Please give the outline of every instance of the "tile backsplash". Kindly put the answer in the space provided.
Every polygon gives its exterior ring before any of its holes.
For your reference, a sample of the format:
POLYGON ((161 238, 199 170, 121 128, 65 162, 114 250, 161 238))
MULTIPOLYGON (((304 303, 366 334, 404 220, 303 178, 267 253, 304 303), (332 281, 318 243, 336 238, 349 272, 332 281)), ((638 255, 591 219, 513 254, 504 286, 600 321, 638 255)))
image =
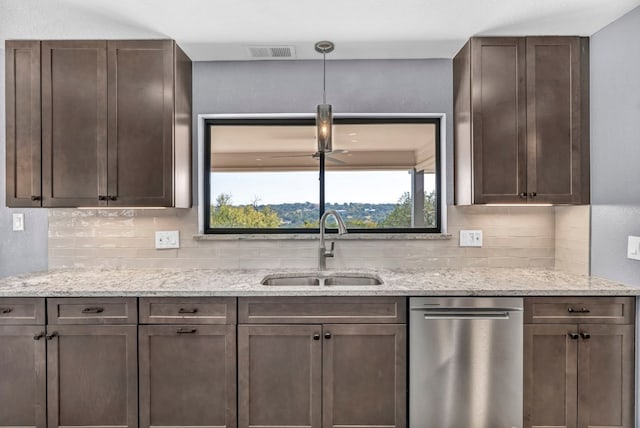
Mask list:
POLYGON ((555 238, 556 236, 555 248, 556 268, 562 270, 580 274, 590 274, 590 206, 560 206, 556 207, 555 238))
MULTIPOLYGON (((197 208, 188 209, 146 210, 97 210, 49 209, 49 268, 70 267, 114 267, 127 268, 150 267, 191 268, 315 268, 317 263, 317 240, 194 240, 193 236, 197 233, 197 208), (156 230, 180 230, 180 249, 158 250, 154 249, 154 238, 156 230)), ((574 211, 559 207, 497 207, 477 206, 463 207, 449 206, 448 211, 448 229, 452 239, 436 240, 387 240, 383 238, 374 240, 337 240, 335 258, 328 260, 328 268, 377 268, 506 267, 527 267, 564 268, 581 273, 588 271, 588 262, 584 265, 584 257, 569 256, 588 254, 588 238, 584 241, 582 232, 588 229, 588 207, 571 207, 574 211), (485 245, 481 248, 461 248, 458 244, 459 229, 482 229, 485 245)))

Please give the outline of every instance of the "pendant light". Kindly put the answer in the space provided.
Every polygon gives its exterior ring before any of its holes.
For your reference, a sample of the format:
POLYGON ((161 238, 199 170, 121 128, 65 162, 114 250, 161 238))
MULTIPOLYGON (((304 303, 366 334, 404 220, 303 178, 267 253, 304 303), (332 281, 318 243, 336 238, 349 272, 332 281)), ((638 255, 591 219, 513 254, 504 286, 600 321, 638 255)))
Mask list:
POLYGON ((317 136, 318 153, 327 153, 332 151, 332 128, 333 124, 332 113, 332 106, 326 103, 326 54, 332 52, 334 49, 334 43, 327 41, 320 41, 315 44, 315 50, 323 55, 323 103, 318 105, 317 106, 316 120, 317 136))

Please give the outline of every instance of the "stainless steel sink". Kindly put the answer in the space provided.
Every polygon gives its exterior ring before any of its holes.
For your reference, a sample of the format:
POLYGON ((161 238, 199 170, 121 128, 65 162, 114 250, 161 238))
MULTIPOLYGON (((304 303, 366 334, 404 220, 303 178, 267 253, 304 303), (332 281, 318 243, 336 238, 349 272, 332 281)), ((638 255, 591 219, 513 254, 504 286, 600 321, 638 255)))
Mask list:
POLYGON ((320 286, 320 279, 316 276, 309 276, 305 275, 295 276, 289 276, 267 275, 261 282, 262 285, 271 286, 320 286))
POLYGON ((382 285, 382 280, 378 277, 373 275, 361 276, 337 275, 335 276, 329 276, 324 279, 324 285, 329 286, 367 286, 382 285))
POLYGON ((271 275, 267 275, 261 282, 262 285, 269 286, 374 286, 383 284, 382 279, 376 275, 371 274, 353 273, 340 273, 336 274, 329 274, 325 275, 319 274, 299 274, 283 275, 279 274, 271 275))

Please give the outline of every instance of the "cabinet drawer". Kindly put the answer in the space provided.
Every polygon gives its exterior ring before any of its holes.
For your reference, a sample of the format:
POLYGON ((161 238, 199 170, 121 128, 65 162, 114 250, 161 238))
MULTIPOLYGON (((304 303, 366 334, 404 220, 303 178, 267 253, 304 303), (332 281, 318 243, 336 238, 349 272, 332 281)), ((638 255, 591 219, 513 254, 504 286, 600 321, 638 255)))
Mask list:
POLYGON ((44 298, 0 298, 0 325, 45 325, 45 302, 44 298))
POLYGON ((48 323, 57 325, 70 324, 137 324, 137 303, 136 298, 51 298, 47 299, 48 323))
POLYGON ((571 297, 567 298, 551 297, 547 298, 541 297, 525 298, 525 323, 552 323, 556 324, 567 323, 632 324, 635 318, 635 299, 631 297, 571 297))
POLYGON ((238 323, 251 324, 269 324, 276 323, 299 324, 324 323, 406 323, 406 298, 375 297, 267 297, 257 298, 238 298, 238 323))
POLYGON ((140 298, 140 324, 236 324, 236 298, 140 298))

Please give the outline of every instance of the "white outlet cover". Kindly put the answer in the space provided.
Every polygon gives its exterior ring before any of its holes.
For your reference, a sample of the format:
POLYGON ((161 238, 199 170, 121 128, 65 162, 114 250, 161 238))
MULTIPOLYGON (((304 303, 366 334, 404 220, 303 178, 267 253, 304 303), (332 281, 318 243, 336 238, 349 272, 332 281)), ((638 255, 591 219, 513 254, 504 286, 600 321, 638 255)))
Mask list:
POLYGON ((22 213, 13 213, 12 217, 13 221, 13 231, 24 231, 24 214, 22 213))
POLYGON ((155 231, 155 249, 175 249, 179 248, 179 231, 155 231))
POLYGON ((460 234, 459 245, 461 247, 482 247, 483 243, 483 237, 482 230, 460 230, 460 234))
POLYGON ((640 237, 636 236, 628 236, 627 259, 640 260, 640 237))

